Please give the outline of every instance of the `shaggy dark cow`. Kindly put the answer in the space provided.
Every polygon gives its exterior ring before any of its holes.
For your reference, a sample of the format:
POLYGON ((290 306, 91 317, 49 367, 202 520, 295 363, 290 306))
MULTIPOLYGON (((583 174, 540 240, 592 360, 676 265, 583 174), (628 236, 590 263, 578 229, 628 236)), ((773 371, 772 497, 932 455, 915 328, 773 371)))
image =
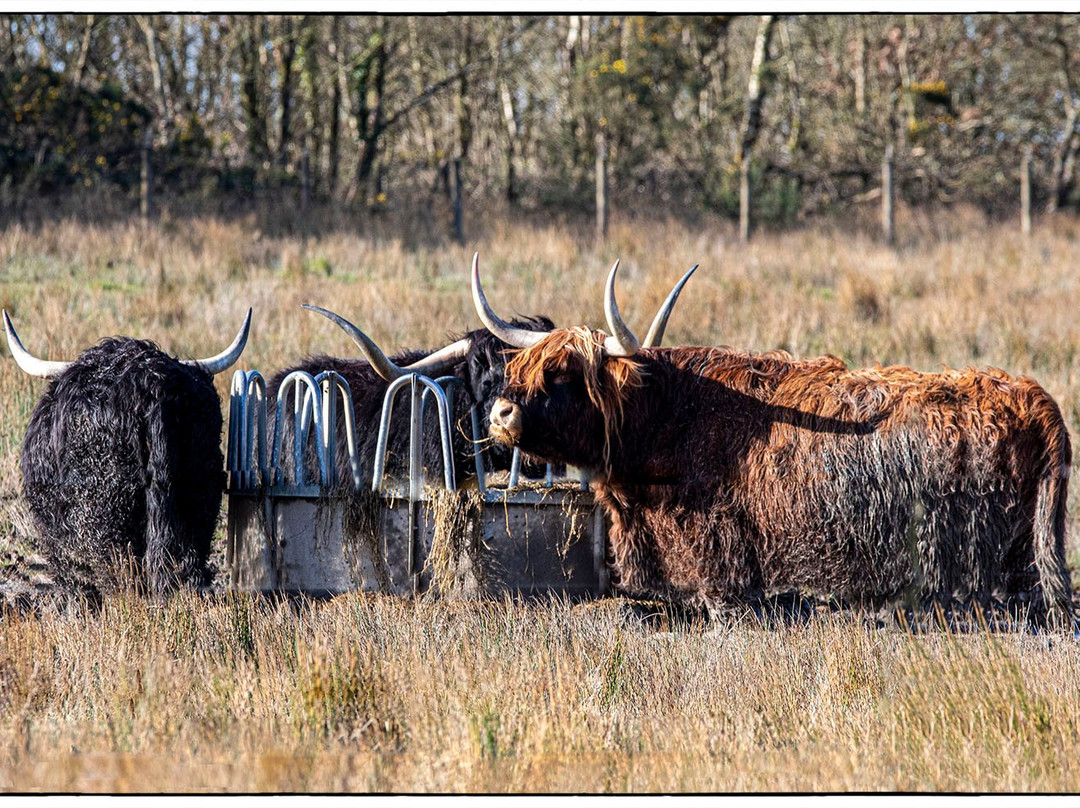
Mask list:
MULTIPOLYGON (((453 376, 463 383, 452 387, 454 422, 452 428, 454 464, 459 481, 474 473, 471 409, 477 406, 482 435, 488 431, 487 417, 502 386, 508 345, 485 329, 475 330, 436 352, 407 351, 388 359, 378 345, 353 324, 331 311, 315 306, 303 306, 328 317, 348 333, 369 361, 316 356, 276 373, 267 386, 268 399, 275 401, 283 379, 291 372, 302 369, 314 375, 324 370, 335 370, 347 380, 352 393, 357 434, 357 451, 365 480, 372 472, 381 410, 388 383, 406 373, 415 372, 433 377, 453 376)), ((386 464, 387 474, 401 476, 407 472, 408 448, 408 398, 403 392, 395 406, 386 464)), ((675 285, 653 319, 645 344, 660 344, 674 306, 694 267, 675 285)), ((429 469, 442 469, 441 445, 431 403, 426 417, 423 444, 424 465, 429 469)), ((339 408, 335 460, 338 481, 351 480, 343 417, 339 408)), ((490 441, 482 446, 486 471, 510 469, 511 449, 490 441)), ((555 327, 548 317, 538 316, 512 320, 515 328, 543 335, 555 327)), ((544 475, 544 464, 523 464, 522 472, 533 477, 544 475)), ((291 446, 292 419, 285 419, 284 447, 291 446)), ((289 468, 289 457, 282 459, 289 468)))
POLYGON ((250 312, 229 349, 210 359, 178 361, 149 342, 123 337, 107 339, 83 352, 74 362, 42 361, 24 349, 5 310, 3 318, 11 353, 24 372, 52 379, 32 414, 22 448, 23 491, 34 520, 40 550, 59 583, 95 592, 114 587, 118 565, 131 567, 158 594, 181 583, 198 586, 207 583, 212 574, 207 562, 225 480, 220 444, 222 415, 212 377, 237 361, 245 345, 252 317, 250 312))
POLYGON ((619 583, 627 592, 710 604, 754 601, 766 594, 794 590, 832 595, 853 603, 881 605, 906 596, 928 603, 975 602, 986 606, 995 598, 1025 595, 1062 619, 1070 614, 1070 582, 1064 559, 1066 494, 1071 460, 1070 440, 1057 404, 1036 382, 991 369, 921 373, 902 367, 851 370, 833 356, 800 362, 783 352, 756 354, 722 348, 641 349, 619 316, 612 292, 617 262, 608 279, 606 309, 612 337, 580 326, 540 335, 514 330, 490 312, 474 266, 473 287, 478 313, 492 332, 521 349, 507 364, 505 387, 490 416, 492 436, 537 458, 589 468, 594 492, 610 516, 610 551, 619 583))
MULTIPOLYGON (((451 375, 464 382, 452 388, 454 465, 459 481, 474 470, 472 431, 470 410, 475 402, 480 402, 481 421, 486 430, 486 417, 501 387, 505 361, 501 352, 508 347, 487 331, 482 329, 465 335, 460 342, 468 342, 467 352, 446 361, 424 362, 436 353, 419 350, 403 352, 386 361, 404 371, 438 376, 451 375)), ((353 401, 358 456, 360 460, 362 479, 368 480, 373 470, 381 412, 388 383, 370 363, 364 360, 320 355, 306 358, 295 365, 277 372, 267 383, 267 399, 276 403, 281 384, 289 373, 299 370, 315 375, 326 370, 338 372, 348 383, 353 401)), ((386 472, 391 476, 403 477, 407 473, 409 432, 409 404, 407 391, 403 391, 395 403, 387 449, 386 472)), ((442 454, 434 401, 427 407, 423 435, 423 462, 429 470, 442 471, 442 454)), ((334 458, 338 482, 352 481, 352 474, 346 441, 344 414, 338 407, 334 458)), ((511 450, 499 445, 484 445, 484 460, 487 470, 510 468, 511 450)), ((292 469, 292 417, 283 420, 282 463, 286 469, 292 469)), ((554 324, 545 317, 514 320, 516 328, 550 331, 554 324)), ((316 468, 313 452, 309 451, 307 461, 311 482, 316 468)), ((308 306, 334 318, 334 313, 308 306)))

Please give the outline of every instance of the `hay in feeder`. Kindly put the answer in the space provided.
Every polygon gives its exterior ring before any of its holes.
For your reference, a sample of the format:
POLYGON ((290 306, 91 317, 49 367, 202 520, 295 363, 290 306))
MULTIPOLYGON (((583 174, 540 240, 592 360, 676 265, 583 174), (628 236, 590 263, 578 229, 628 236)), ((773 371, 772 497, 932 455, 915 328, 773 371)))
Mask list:
POLYGON ((391 591, 390 575, 385 556, 385 544, 382 533, 382 499, 378 493, 365 486, 355 490, 350 482, 341 484, 332 491, 327 499, 319 499, 319 512, 333 513, 340 506, 342 547, 354 585, 363 589, 365 560, 374 577, 378 591, 391 591))
POLYGON ((478 490, 449 491, 442 489, 430 489, 427 505, 427 515, 433 525, 432 543, 423 569, 431 575, 432 589, 443 595, 474 595, 484 592, 492 574, 492 556, 483 539, 482 528, 484 497, 478 490))

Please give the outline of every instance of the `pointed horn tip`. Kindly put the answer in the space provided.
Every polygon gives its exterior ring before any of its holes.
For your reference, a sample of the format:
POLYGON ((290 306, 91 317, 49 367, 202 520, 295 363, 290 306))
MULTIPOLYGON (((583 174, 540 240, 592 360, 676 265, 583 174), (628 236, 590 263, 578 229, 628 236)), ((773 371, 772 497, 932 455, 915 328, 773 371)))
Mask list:
POLYGON ((226 370, 239 360, 246 346, 249 337, 253 308, 249 307, 245 320, 232 343, 220 354, 202 359, 188 359, 180 360, 183 364, 194 367, 198 367, 212 375, 216 375, 226 370))
POLYGON ((606 349, 612 356, 630 356, 640 347, 641 343, 626 324, 621 315, 616 299, 614 290, 616 274, 620 261, 616 259, 608 276, 604 298, 605 315, 609 329, 612 341, 606 349))
POLYGON ((21 340, 18 335, 10 316, 6 309, 2 309, 2 315, 5 333, 9 347, 12 348, 12 353, 14 356, 15 346, 22 348, 21 340))
POLYGON ((29 353, 22 344, 20 339, 5 308, 3 312, 3 318, 8 346, 12 356, 18 366, 29 375, 44 378, 54 378, 66 370, 73 363, 67 362, 41 359, 29 353))
POLYGON ((674 288, 675 290, 680 292, 690 278, 696 271, 700 265, 696 264, 686 272, 678 282, 674 288))
POLYGON ((237 334, 236 340, 241 344, 246 344, 246 342, 250 328, 252 317, 253 309, 249 307, 241 327, 237 334))
MULTIPOLYGON (((2 312, 5 333, 9 347, 10 349, 13 344, 19 344, 20 342, 19 338, 8 313, 5 308, 2 312)), ((14 350, 12 350, 13 356, 14 354, 14 350)))
POLYGON ((478 258, 478 252, 474 258, 472 270, 472 295, 475 309, 486 329, 511 347, 526 349, 546 337, 546 332, 537 332, 512 326, 501 319, 493 310, 487 300, 479 277, 478 258))
POLYGON ((334 322, 340 325, 343 322, 349 322, 333 311, 317 305, 304 303, 305 304, 301 304, 301 308, 317 313, 334 322))

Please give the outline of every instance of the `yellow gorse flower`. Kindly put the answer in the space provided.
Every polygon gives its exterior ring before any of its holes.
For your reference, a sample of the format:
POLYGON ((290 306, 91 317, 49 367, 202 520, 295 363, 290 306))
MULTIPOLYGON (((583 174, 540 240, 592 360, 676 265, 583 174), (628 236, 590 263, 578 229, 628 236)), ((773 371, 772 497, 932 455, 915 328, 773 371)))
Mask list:
POLYGON ((937 94, 945 94, 947 91, 947 85, 942 79, 937 81, 915 82, 910 85, 910 89, 914 92, 937 94))

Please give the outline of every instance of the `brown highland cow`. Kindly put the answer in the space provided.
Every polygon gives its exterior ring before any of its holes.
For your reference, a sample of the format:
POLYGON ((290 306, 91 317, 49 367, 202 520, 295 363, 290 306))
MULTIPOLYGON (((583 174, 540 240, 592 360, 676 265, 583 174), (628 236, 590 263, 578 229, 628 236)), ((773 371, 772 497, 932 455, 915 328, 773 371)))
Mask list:
POLYGON ((800 361, 781 351, 758 354, 724 348, 686 347, 643 349, 620 318, 613 291, 617 262, 609 275, 605 305, 611 336, 581 326, 544 333, 517 331, 498 318, 486 303, 474 258, 473 293, 479 315, 491 332, 520 350, 507 365, 505 386, 490 415, 491 436, 536 458, 589 469, 594 493, 610 517, 610 549, 618 584, 627 593, 715 605, 755 601, 769 593, 797 591, 837 597, 846 602, 878 606, 911 596, 923 605, 1030 599, 1040 612, 1065 620, 1071 613, 1070 582, 1064 559, 1066 497, 1071 458, 1070 440, 1057 404, 1036 382, 989 369, 921 373, 902 366, 852 370, 834 356, 800 361))

